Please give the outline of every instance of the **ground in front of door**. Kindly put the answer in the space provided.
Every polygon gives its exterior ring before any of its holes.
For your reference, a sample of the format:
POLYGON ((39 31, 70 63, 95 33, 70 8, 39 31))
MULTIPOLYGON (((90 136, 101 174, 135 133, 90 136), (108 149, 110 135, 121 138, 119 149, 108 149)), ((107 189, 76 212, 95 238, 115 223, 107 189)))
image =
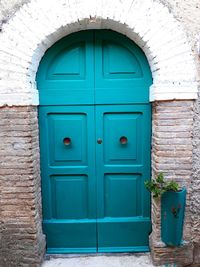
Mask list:
POLYGON ((154 267, 154 266, 151 261, 149 253, 141 254, 137 253, 139 254, 121 254, 123 255, 118 254, 113 256, 114 255, 101 255, 95 256, 97 255, 77 256, 72 256, 72 255, 61 258, 57 258, 51 257, 46 259, 42 266, 43 267, 148 267, 154 267))

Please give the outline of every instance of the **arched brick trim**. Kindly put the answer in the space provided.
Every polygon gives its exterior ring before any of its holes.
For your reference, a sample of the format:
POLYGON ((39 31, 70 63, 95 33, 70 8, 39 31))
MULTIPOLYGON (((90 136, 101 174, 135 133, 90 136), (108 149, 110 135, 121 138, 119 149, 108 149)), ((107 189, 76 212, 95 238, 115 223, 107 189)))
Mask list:
MULTIPOLYGON (((160 171, 165 172, 169 178, 175 178, 189 189, 192 166, 192 131, 193 99, 197 99, 196 70, 186 36, 180 25, 166 7, 155 0, 129 0, 125 1, 107 0, 86 1, 64 0, 55 1, 33 0, 29 3, 24 5, 4 27, 1 36, 0 65, 0 118, 2 125, 1 133, 5 149, 1 151, 2 160, 0 171, 0 178, 2 221, 2 228, 0 232, 3 246, 0 261, 6 266, 39 266, 43 256, 45 244, 41 229, 39 155, 37 110, 35 106, 39 104, 38 93, 35 81, 35 75, 40 61, 46 50, 62 37, 72 32, 88 29, 111 29, 126 35, 140 46, 147 56, 153 75, 153 84, 150 90, 150 100, 153 102, 152 167, 152 175, 160 171), (6 105, 14 107, 2 107, 6 105)), ((153 201, 152 210, 153 232, 151 239, 152 256, 157 263, 175 260, 185 266, 192 262, 191 225, 189 208, 190 202, 190 194, 188 194, 188 203, 184 236, 187 242, 184 246, 175 250, 166 248, 160 241, 160 220, 159 203, 153 201)))
POLYGON ((35 76, 39 62, 45 51, 60 38, 72 32, 84 29, 99 28, 103 29, 108 28, 117 31, 126 35, 140 46, 147 56, 153 75, 153 84, 150 91, 150 100, 189 99, 193 99, 197 98, 196 72, 190 49, 188 45, 186 37, 181 27, 166 7, 156 1, 151 0, 141 1, 107 1, 103 0, 89 1, 84 0, 80 1, 69 0, 49 1, 47 5, 45 1, 33 0, 21 8, 3 29, 3 33, 1 37, 1 43, 0 64, 1 68, 0 93, 0 105, 38 105, 38 93, 36 89, 35 76))

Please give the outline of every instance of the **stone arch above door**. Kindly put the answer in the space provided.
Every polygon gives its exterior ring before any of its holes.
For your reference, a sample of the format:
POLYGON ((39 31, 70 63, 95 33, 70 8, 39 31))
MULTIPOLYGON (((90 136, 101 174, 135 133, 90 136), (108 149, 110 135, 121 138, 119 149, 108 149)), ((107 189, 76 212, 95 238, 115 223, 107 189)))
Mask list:
POLYGON ((180 25, 166 7, 157 1, 148 0, 146 1, 81 1, 77 2, 70 0, 51 1, 47 3, 46 1, 33 0, 29 3, 24 5, 4 27, 1 39, 1 62, 2 67, 1 92, 0 105, 39 105, 38 94, 36 89, 35 76, 39 63, 45 51, 59 39, 69 33, 85 29, 111 29, 126 35, 140 46, 147 56, 151 69, 153 77, 153 84, 150 89, 150 100, 197 99, 196 71, 191 52, 184 32, 180 25))

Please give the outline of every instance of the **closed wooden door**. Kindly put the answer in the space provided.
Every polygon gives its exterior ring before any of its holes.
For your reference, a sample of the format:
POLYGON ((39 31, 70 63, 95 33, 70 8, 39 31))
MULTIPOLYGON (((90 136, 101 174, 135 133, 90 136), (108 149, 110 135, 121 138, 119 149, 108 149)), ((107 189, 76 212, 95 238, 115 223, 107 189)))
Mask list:
POLYGON ((109 252, 140 251, 148 251, 148 237, 151 230, 150 211, 150 197, 144 186, 144 180, 150 179, 150 148, 151 126, 151 109, 148 99, 149 87, 151 83, 151 75, 147 61, 143 53, 134 43, 124 36, 115 32, 102 30, 84 31, 72 34, 59 41, 47 51, 42 60, 37 75, 37 79, 40 96, 40 106, 39 111, 40 133, 41 165, 43 209, 43 228, 47 238, 47 253, 109 252))

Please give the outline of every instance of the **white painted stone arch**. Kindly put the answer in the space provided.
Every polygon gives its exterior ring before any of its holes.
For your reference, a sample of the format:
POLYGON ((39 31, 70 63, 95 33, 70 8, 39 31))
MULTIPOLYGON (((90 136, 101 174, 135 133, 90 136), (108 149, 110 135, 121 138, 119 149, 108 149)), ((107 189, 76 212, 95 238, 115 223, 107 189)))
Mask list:
POLYGON ((194 99, 197 98, 196 69, 193 61, 193 57, 184 32, 169 10, 156 0, 74 0, 31 0, 30 3, 24 5, 4 27, 1 35, 0 56, 0 105, 39 105, 38 93, 35 81, 35 76, 40 60, 47 49, 60 38, 72 32, 87 29, 111 29, 126 35, 140 46, 147 56, 153 75, 153 84, 150 90, 150 100, 194 99))

